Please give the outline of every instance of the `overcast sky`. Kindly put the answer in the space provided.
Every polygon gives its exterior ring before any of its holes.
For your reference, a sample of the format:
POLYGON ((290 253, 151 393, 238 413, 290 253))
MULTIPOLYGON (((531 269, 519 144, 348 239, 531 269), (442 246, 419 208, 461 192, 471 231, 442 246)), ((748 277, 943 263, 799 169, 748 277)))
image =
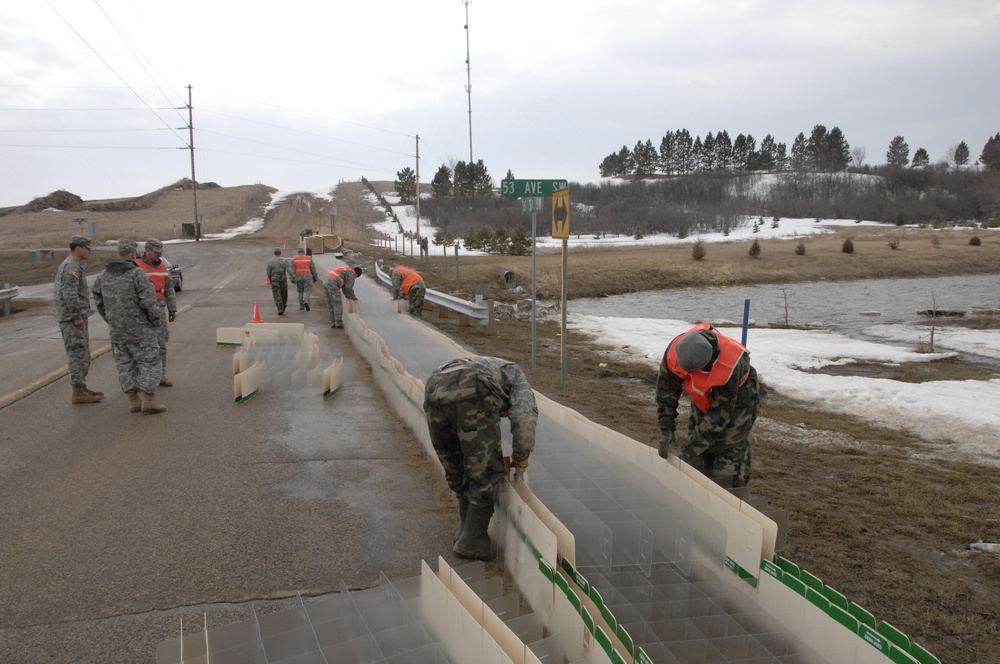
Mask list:
POLYGON ((20 0, 0 7, 0 206, 18 205, 61 188, 88 200, 139 195, 189 176, 187 86, 192 85, 196 179, 228 186, 261 182, 282 189, 314 190, 359 177, 391 181, 402 167, 415 167, 416 135, 420 136, 420 180, 429 183, 440 164, 482 159, 497 183, 510 168, 516 177, 596 181, 600 162, 610 153, 683 127, 698 137, 723 130, 791 143, 818 124, 841 129, 852 148, 865 148, 868 163, 882 164, 891 138, 902 134, 913 152, 923 146, 937 162, 963 139, 976 159, 987 139, 1000 131, 1000 3, 978 0, 844 0, 839 2, 739 0, 572 0, 463 0, 258 1, 20 0), (471 57, 471 147, 466 63, 467 35, 471 57))

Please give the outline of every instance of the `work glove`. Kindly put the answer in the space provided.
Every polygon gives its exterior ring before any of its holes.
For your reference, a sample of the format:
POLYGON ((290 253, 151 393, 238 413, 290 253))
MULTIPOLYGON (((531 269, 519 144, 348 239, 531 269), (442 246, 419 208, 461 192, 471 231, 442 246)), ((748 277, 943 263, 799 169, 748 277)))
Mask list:
POLYGON ((661 435, 659 443, 659 456, 664 459, 668 459, 668 448, 675 440, 675 431, 672 430, 668 431, 661 431, 661 435))
POLYGON ((168 315, 168 321, 170 322, 174 322, 176 318, 176 312, 169 312, 168 315))

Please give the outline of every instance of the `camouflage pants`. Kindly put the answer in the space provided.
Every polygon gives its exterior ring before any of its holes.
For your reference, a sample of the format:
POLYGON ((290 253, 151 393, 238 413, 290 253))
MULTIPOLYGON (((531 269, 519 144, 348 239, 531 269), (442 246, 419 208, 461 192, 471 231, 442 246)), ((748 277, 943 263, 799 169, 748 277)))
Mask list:
POLYGON ((283 313, 287 305, 288 295, 287 280, 284 278, 271 278, 271 288, 273 299, 279 313, 283 313))
POLYGON ((340 286, 333 280, 327 280, 324 284, 329 313, 329 317, 331 325, 343 325, 343 304, 340 286))
POLYGON ((306 275, 297 279, 296 284, 298 295, 299 306, 301 307, 310 302, 312 289, 312 281, 310 276, 306 275))
POLYGON ((756 371, 751 368, 750 375, 738 391, 731 419, 726 426, 712 429, 713 412, 704 412, 692 405, 688 440, 681 450, 681 458, 695 467, 712 479, 727 480, 732 477, 732 487, 744 487, 749 483, 751 475, 751 431, 759 412, 759 389, 756 371), (710 439, 701 432, 711 430, 714 435, 710 439))
POLYGON ((155 392, 163 375, 158 345, 154 339, 146 341, 131 343, 111 343, 112 355, 115 361, 120 385, 123 392, 143 392, 151 394, 155 392))
POLYGON ((432 444, 443 467, 448 485, 459 497, 467 496, 471 504, 492 508, 496 497, 497 486, 503 473, 500 420, 500 413, 503 406, 491 388, 482 381, 481 373, 473 369, 464 368, 448 372, 431 374, 426 384, 424 408, 432 444))
POLYGON ((414 316, 421 317, 422 313, 426 290, 425 286, 421 282, 411 287, 408 297, 409 309, 409 313, 414 316))
POLYGON ((60 322, 59 324, 68 360, 69 373, 72 385, 85 385, 87 380, 91 358, 89 346, 89 323, 85 318, 83 328, 79 328, 70 321, 60 322))
POLYGON ((156 328, 157 342, 161 363, 161 369, 162 375, 166 375, 167 342, 169 339, 169 333, 166 307, 164 306, 161 311, 161 320, 160 325, 156 328))

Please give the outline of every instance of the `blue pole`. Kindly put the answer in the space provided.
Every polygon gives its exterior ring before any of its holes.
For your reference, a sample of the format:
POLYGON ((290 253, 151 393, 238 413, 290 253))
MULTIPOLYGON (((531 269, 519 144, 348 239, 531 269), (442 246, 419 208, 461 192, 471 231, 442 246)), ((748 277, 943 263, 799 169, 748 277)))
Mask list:
POLYGON ((750 300, 746 298, 744 305, 744 310, 742 332, 742 339, 741 343, 746 348, 747 342, 749 320, 750 300))

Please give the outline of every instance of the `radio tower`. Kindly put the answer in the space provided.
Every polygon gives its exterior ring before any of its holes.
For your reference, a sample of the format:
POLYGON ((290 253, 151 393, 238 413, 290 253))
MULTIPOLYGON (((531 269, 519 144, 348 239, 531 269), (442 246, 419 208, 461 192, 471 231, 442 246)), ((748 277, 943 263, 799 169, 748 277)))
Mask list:
POLYGON ((464 28, 466 32, 467 52, 467 56, 465 61, 467 66, 467 81, 466 90, 468 97, 469 133, 469 139, 470 155, 469 164, 473 164, 472 133, 472 118, 471 95, 471 72, 470 57, 468 7, 471 0, 462 0, 465 7, 465 23, 464 28))

